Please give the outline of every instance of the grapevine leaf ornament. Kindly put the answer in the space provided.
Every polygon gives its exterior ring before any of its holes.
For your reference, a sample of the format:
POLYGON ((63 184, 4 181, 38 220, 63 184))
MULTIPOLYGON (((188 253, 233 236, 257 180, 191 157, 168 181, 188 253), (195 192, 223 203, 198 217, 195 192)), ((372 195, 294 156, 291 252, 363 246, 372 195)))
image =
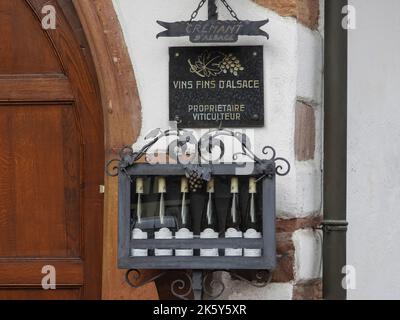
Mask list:
POLYGON ((215 76, 222 72, 221 68, 221 64, 224 58, 224 54, 217 52, 213 52, 211 53, 207 50, 205 50, 192 65, 190 58, 188 61, 190 68, 190 72, 194 73, 203 78, 215 76))
POLYGON ((206 78, 216 76, 222 73, 226 74, 229 73, 233 74, 234 76, 238 76, 240 72, 245 70, 241 63, 239 59, 231 53, 227 54, 220 52, 213 52, 211 53, 206 49, 197 59, 193 64, 189 58, 188 63, 190 67, 190 72, 194 73, 203 78, 206 78))

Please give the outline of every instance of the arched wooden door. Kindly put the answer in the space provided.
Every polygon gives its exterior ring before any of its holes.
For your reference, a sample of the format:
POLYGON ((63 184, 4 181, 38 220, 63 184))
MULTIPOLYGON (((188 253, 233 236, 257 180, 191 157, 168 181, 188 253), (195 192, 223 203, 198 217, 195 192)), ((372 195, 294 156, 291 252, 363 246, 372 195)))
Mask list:
POLYGON ((103 201, 99 188, 104 178, 104 164, 103 117, 96 83, 88 57, 85 53, 70 17, 74 17, 70 0, 1 0, 0 5, 0 299, 96 299, 101 297, 101 276, 103 201), (56 10, 56 30, 42 30, 42 8, 46 5, 53 5, 56 10), (54 266, 56 273, 56 290, 43 290, 41 283, 44 276, 45 266, 54 266))

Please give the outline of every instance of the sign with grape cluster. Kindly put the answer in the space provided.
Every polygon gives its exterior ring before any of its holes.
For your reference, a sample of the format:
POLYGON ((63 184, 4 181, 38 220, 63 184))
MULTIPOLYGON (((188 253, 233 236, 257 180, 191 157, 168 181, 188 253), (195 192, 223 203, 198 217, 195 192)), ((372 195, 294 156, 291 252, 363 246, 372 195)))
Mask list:
POLYGON ((177 121, 180 127, 202 128, 229 127, 260 127, 264 125, 264 89, 263 46, 226 46, 224 47, 170 47, 170 77, 169 81, 170 121, 177 121))

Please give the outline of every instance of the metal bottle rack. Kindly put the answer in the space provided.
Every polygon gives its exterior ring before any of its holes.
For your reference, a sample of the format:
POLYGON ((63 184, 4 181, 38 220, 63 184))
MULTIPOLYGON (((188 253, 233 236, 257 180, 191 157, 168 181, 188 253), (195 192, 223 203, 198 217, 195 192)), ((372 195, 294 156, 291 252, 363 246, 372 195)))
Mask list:
POLYGON ((242 133, 220 128, 208 132, 197 141, 191 132, 179 129, 163 131, 156 129, 146 138, 149 142, 140 151, 135 152, 129 147, 122 149, 119 159, 111 160, 107 166, 107 173, 111 176, 119 176, 119 237, 118 260, 119 268, 126 269, 126 282, 136 288, 166 275, 168 270, 181 270, 182 278, 171 282, 171 292, 176 298, 187 299, 194 293, 194 299, 201 299, 206 295, 210 300, 219 297, 225 289, 223 283, 212 276, 216 271, 227 271, 235 278, 243 280, 258 287, 267 285, 271 276, 270 271, 276 267, 275 220, 276 216, 275 199, 275 188, 276 176, 284 176, 290 172, 290 164, 285 158, 276 158, 276 151, 271 147, 265 147, 262 152, 266 158, 262 160, 251 151, 249 138, 242 133), (131 208, 134 197, 135 179, 139 177, 165 177, 166 179, 187 176, 194 172, 205 182, 212 177, 216 179, 234 176, 241 178, 256 177, 257 181, 258 197, 261 197, 262 227, 262 239, 229 238, 205 239, 196 238, 186 240, 182 239, 160 240, 152 239, 132 240, 132 213, 131 208), (206 257, 197 255, 191 256, 155 256, 135 257, 131 256, 131 249, 147 249, 152 250, 157 248, 170 249, 203 249, 218 248, 221 252, 226 248, 262 249, 260 257, 230 256, 206 257), (138 163, 139 159, 147 156, 150 148, 162 138, 172 136, 176 138, 168 147, 166 154, 175 163, 163 164, 138 163), (225 146, 221 136, 234 138, 241 143, 241 153, 233 155, 233 163, 204 164, 204 153, 210 154, 218 147, 220 161, 225 154, 225 146), (156 274, 147 278, 143 276, 139 270, 156 270, 161 270, 156 274), (186 155, 189 145, 194 145, 196 151, 189 162, 186 155), (239 155, 245 156, 252 160, 241 164, 235 163, 239 155), (244 170, 246 165, 251 168, 244 170))

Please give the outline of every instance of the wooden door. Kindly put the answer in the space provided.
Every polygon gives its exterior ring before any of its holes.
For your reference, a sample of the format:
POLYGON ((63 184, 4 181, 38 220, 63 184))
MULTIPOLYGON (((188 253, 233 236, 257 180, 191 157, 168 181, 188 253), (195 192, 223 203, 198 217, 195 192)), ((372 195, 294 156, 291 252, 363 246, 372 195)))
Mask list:
POLYGON ((73 8, 70 0, 14 0, 10 1, 0 0, 0 7, 0 299, 97 299, 101 297, 102 220, 102 196, 99 192, 99 187, 103 182, 104 150, 102 113, 96 84, 88 58, 70 22, 73 8), (43 5, 53 5, 56 10, 56 30, 43 30, 41 22, 43 5), (44 276, 42 268, 46 266, 54 266, 56 273, 56 290, 44 290, 41 284, 44 276))

